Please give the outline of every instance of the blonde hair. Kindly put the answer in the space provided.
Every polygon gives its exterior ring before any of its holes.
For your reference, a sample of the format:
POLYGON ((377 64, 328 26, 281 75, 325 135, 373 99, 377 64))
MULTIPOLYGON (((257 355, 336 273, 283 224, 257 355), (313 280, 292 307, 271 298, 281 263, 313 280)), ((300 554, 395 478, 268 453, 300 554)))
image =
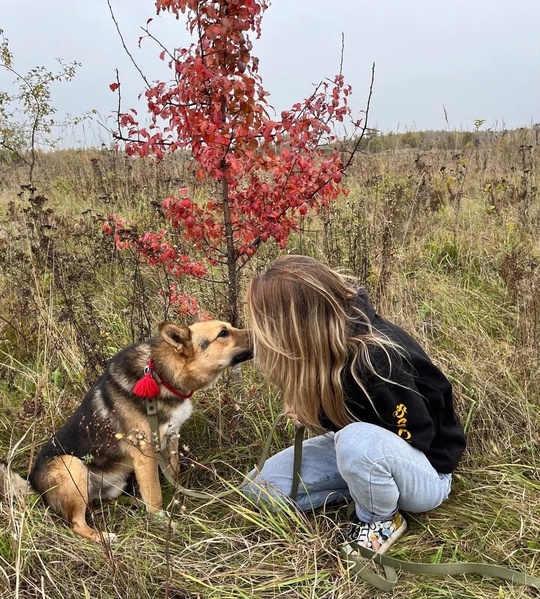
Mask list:
POLYGON ((339 428, 355 420, 345 404, 342 377, 343 370, 349 365, 354 379, 371 401, 360 374, 365 369, 384 380, 389 380, 377 372, 370 359, 369 345, 381 347, 388 358, 388 377, 391 371, 390 349, 401 349, 383 334, 374 330, 367 316, 354 301, 358 291, 349 279, 313 258, 299 255, 285 255, 272 262, 266 271, 252 279, 247 289, 246 300, 247 315, 252 329, 255 360, 266 375, 282 392, 286 411, 291 412, 299 422, 319 433, 323 430, 320 419, 322 413, 339 428), (360 324, 354 332, 352 326, 356 323, 360 324))

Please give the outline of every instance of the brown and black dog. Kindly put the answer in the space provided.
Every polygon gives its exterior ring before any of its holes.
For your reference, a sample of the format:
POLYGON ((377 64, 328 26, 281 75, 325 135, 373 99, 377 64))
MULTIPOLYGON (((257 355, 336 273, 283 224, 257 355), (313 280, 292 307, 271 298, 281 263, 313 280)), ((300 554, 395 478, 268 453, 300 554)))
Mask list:
MULTIPOLYGON (((43 446, 30 474, 29 481, 34 491, 41 494, 50 507, 70 524, 75 533, 93 541, 115 538, 113 534, 100 532, 87 524, 86 513, 89 503, 94 499, 116 498, 123 492, 130 474, 134 472, 142 499, 149 513, 159 513, 162 509, 162 497, 156 452, 159 448, 166 456, 173 471, 178 471, 178 430, 191 415, 192 405, 189 397, 192 392, 211 387, 226 368, 252 358, 249 333, 220 321, 204 321, 185 327, 169 322, 161 323, 157 337, 148 342, 135 344, 120 351, 109 362, 104 373, 63 427, 43 446), (152 435, 146 411, 145 399, 133 391, 145 374, 150 376, 158 394, 156 400, 161 448, 157 447, 152 435)), ((23 481, 17 474, 7 472, 3 465, 0 478, 9 476, 16 489, 21 489, 23 481)))

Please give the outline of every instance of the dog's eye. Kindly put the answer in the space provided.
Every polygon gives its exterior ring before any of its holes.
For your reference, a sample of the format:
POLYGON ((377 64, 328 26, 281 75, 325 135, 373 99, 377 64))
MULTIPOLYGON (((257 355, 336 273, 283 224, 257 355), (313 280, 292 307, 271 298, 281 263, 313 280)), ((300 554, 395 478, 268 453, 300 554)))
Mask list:
POLYGON ((217 334, 218 339, 220 336, 221 338, 229 336, 229 331, 226 329, 222 329, 218 335, 217 334))

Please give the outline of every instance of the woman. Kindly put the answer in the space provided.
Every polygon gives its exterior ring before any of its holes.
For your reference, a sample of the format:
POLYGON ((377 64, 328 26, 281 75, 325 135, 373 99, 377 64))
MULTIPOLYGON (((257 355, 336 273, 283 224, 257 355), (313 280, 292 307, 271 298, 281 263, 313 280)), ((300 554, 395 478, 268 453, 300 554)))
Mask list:
MULTIPOLYGON (((313 258, 288 254, 275 260, 265 272, 251 281, 245 298, 253 335, 255 360, 267 376, 282 392, 286 413, 319 435, 303 442, 301 480, 296 501, 300 509, 309 510, 341 497, 351 497, 355 503, 357 522, 350 526, 349 539, 382 554, 406 530, 406 522, 399 510, 419 513, 435 508, 449 496, 452 475, 465 449, 464 432, 454 412, 451 385, 418 344, 402 329, 377 315, 364 289, 358 290, 344 277, 313 258)), ((242 491, 254 501, 286 502, 291 489, 294 451, 291 447, 270 458, 259 473, 242 491)))

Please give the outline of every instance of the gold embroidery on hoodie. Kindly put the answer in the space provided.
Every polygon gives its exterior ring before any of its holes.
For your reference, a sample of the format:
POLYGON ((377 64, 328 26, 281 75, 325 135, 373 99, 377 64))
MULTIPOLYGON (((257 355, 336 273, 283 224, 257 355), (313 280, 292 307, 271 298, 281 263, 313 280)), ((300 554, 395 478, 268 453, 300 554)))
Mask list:
POLYGON ((405 416, 407 412, 407 407, 403 404, 398 404, 393 414, 397 421, 396 423, 397 427, 397 434, 402 438, 407 441, 411 440, 412 435, 407 429, 407 419, 405 416))

